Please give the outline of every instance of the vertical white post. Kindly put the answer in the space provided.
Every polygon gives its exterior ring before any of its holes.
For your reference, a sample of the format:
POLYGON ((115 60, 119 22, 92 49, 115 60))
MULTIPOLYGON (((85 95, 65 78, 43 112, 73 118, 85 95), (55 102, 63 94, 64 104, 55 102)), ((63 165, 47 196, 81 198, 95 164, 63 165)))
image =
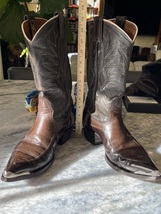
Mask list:
POLYGON ((4 79, 3 70, 2 58, 1 45, 1 41, 0 43, 0 80, 3 80, 4 79))

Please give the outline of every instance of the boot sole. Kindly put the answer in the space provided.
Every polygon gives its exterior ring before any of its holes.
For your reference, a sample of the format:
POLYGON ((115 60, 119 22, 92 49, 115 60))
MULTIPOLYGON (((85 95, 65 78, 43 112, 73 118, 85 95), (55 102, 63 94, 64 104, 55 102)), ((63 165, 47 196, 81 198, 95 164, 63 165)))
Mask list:
POLYGON ((161 176, 153 176, 143 175, 135 174, 130 171, 123 168, 119 167, 115 164, 109 160, 108 156, 105 153, 105 159, 108 165, 117 172, 118 172, 127 176, 137 179, 145 181, 154 182, 159 183, 157 182, 161 182, 161 176))
MULTIPOLYGON (((7 182, 11 182, 23 180, 33 178, 43 173, 48 170, 53 163, 55 158, 55 156, 53 156, 52 160, 48 163, 42 167, 34 171, 30 172, 30 174, 24 175, 20 176, 22 175, 16 176, 18 177, 8 178, 4 177, 2 173, 1 180, 7 182)), ((54 153, 55 155, 55 150, 57 145, 62 145, 70 138, 73 128, 73 126, 63 132, 58 140, 54 143, 53 144, 54 149, 54 153)))

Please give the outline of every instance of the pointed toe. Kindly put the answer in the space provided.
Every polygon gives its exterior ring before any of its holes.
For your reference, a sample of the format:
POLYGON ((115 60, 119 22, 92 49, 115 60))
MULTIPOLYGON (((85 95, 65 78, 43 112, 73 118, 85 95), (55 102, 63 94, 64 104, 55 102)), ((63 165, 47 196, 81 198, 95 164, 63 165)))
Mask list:
MULTIPOLYGON (((12 154, 11 158, 10 158, 8 163, 2 174, 1 179, 2 181, 9 182, 17 181, 27 179, 32 178, 40 174, 41 174, 49 168, 52 164, 54 160, 54 156, 50 155, 47 157, 51 157, 51 159, 45 158, 46 155, 44 154, 41 158, 33 159, 33 158, 27 161, 26 160, 24 157, 27 157, 27 155, 23 157, 22 154, 22 153, 17 152, 16 154, 15 150, 12 154)), ((30 157, 28 154, 28 158, 30 157)))
POLYGON ((161 181, 161 174, 160 172, 149 157, 145 154, 142 159, 136 156, 132 159, 126 158, 121 157, 120 154, 114 155, 118 157, 112 160, 111 155, 107 155, 106 153, 106 161, 115 171, 120 172, 131 177, 139 179, 146 181, 154 182, 157 181, 161 181))
POLYGON ((30 176, 30 172, 24 172, 18 173, 14 173, 10 171, 8 171, 5 169, 2 174, 1 179, 1 180, 6 182, 13 181, 22 180, 22 178, 25 178, 26 176, 26 178, 30 176))

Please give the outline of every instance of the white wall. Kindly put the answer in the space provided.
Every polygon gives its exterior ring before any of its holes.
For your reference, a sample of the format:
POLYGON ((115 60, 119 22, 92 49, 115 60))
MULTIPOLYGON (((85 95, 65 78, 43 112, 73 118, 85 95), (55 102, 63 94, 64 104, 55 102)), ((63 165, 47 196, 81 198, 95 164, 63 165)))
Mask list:
POLYGON ((145 36, 138 35, 136 38, 134 45, 140 46, 143 47, 151 47, 152 44, 155 43, 155 36, 147 36, 143 35, 145 36))

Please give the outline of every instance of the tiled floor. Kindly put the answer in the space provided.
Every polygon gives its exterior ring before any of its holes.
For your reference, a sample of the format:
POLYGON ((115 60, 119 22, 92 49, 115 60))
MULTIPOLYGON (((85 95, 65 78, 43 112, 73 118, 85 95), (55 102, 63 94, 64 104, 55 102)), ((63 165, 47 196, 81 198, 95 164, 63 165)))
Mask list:
MULTIPOLYGON (((77 138, 73 135, 67 143, 61 146, 58 146, 54 163, 48 171, 39 177, 33 179, 10 183, 0 182, 0 213, 7 214, 27 214, 31 213, 36 214, 127 214, 161 214, 161 184, 146 182, 128 177, 118 173, 111 169, 106 163, 104 157, 104 150, 103 145, 93 146, 83 138, 77 138)), ((25 96, 34 87, 32 81, 11 81, 0 86, 0 170, 1 174, 14 147, 32 125, 35 116, 29 113, 24 109, 23 102, 25 96)), ((161 127, 161 115, 127 113, 124 108, 123 114, 124 120, 128 128, 137 139, 144 144, 155 160, 160 168, 160 163, 161 127)))

